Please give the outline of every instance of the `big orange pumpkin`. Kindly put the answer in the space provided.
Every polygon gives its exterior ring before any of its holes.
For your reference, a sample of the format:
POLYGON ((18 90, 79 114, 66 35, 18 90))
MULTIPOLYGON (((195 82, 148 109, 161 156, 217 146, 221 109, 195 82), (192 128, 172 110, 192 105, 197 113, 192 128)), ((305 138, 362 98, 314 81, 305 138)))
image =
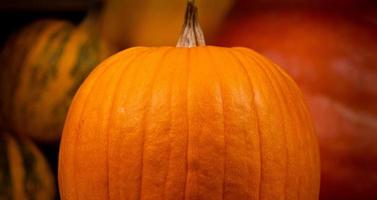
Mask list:
POLYGON ((319 160, 316 139, 312 123, 300 91, 294 81, 277 66, 254 51, 244 48, 224 48, 204 45, 202 36, 195 17, 196 8, 189 0, 186 25, 177 47, 158 47, 154 48, 138 47, 123 51, 105 61, 93 71, 80 88, 74 99, 67 117, 61 142, 59 165, 59 186, 62 200, 89 199, 93 200, 120 199, 204 199, 208 200, 217 199, 240 200, 244 199, 269 200, 283 199, 298 200, 317 200, 319 191, 319 160))
POLYGON ((377 199, 377 191, 375 187, 377 183, 377 54, 377 31, 376 26, 352 16, 347 17, 345 14, 332 12, 332 14, 310 10, 301 11, 293 10, 272 10, 268 11, 251 11, 246 15, 234 17, 223 30, 220 44, 232 46, 242 44, 259 51, 286 69, 298 83, 303 90, 315 120, 321 151, 322 180, 321 185, 321 199, 332 200, 338 199, 363 200, 370 200, 377 199))
POLYGON ((6 127, 24 135, 26 135, 36 140, 46 142, 57 141, 60 137, 66 114, 71 100, 76 90, 92 69, 101 61, 110 54, 110 49, 102 40, 96 29, 97 24, 95 15, 90 15, 77 28, 69 22, 61 20, 44 20, 35 22, 23 29, 10 39, 2 51, 0 59, 1 63, 0 74, 0 114, 4 119, 6 127))

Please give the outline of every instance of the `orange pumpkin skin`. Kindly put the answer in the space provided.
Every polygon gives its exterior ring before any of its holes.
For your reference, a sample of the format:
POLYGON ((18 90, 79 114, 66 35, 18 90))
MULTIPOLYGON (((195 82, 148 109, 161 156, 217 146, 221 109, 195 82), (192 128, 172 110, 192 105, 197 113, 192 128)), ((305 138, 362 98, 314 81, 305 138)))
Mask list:
POLYGON ((62 137, 59 161, 59 184, 62 200, 89 199, 93 200, 118 199, 227 199, 232 200, 253 199, 274 200, 279 199, 302 200, 317 200, 319 191, 319 153, 311 120, 299 89, 292 79, 278 67, 253 51, 243 48, 208 47, 182 48, 165 47, 157 48, 134 48, 121 52, 105 61, 93 71, 80 88, 74 99, 67 117, 62 137))
POLYGON ((312 11, 275 10, 266 13, 250 12, 255 14, 242 18, 238 16, 229 22, 223 33, 220 44, 231 46, 241 44, 255 49, 270 58, 288 71, 298 83, 303 90, 314 118, 318 134, 321 153, 321 167, 322 171, 321 186, 321 198, 330 200, 339 199, 359 199, 368 200, 377 199, 377 192, 374 188, 377 184, 377 87, 377 31, 375 26, 352 17, 341 16, 340 14, 328 14, 312 11))

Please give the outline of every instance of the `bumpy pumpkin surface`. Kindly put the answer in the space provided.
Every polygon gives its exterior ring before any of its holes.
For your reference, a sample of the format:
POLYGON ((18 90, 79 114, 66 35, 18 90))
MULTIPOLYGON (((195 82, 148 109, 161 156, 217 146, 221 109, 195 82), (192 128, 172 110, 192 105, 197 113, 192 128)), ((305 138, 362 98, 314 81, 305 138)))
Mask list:
POLYGON ((59 166, 59 182, 62 199, 194 199, 252 199, 275 200, 279 199, 302 200, 317 200, 319 191, 319 160, 316 141, 311 120, 300 92, 293 80, 278 67, 253 51, 242 48, 231 49, 206 46, 208 47, 180 48, 167 47, 155 48, 133 48, 122 52, 106 60, 92 73, 80 88, 72 103, 66 122, 61 143, 59 166))
POLYGON ((108 49, 92 28, 93 20, 89 18, 77 28, 68 22, 55 20, 46 20, 37 22, 25 28, 12 38, 10 40, 2 51, 1 58, 2 64, 0 74, 1 80, 1 113, 6 125, 11 129, 40 141, 55 141, 59 139, 64 121, 71 99, 79 86, 92 69, 96 65, 109 54, 108 49))
POLYGON ((61 143, 59 162, 59 185, 62 199, 151 199, 155 200, 162 199, 256 199, 273 200, 280 199, 303 200, 317 200, 319 191, 319 160, 316 140, 311 121, 299 90, 294 81, 278 67, 251 50, 243 48, 226 48, 206 46, 197 18, 197 9, 193 0, 188 0, 185 25, 176 47, 147 48, 143 47, 129 49, 110 58, 101 64, 86 80, 77 93, 71 106, 66 122, 61 143))
POLYGON ((55 196, 55 188, 54 179, 52 174, 46 161, 35 145, 34 145, 29 141, 23 138, 10 136, 9 134, 2 132, 0 134, 0 199, 9 200, 23 200, 28 199, 49 200, 53 200, 55 196))
POLYGON ((222 45, 232 46, 242 44, 259 51, 286 69, 298 83, 303 90, 314 118, 318 135, 321 152, 321 167, 322 171, 321 186, 321 199, 332 200, 339 199, 346 200, 372 200, 377 199, 377 192, 375 188, 377 184, 377 83, 377 30, 375 25, 365 21, 339 13, 328 13, 313 11, 274 10, 264 13, 253 11, 254 14, 235 18, 229 22, 221 37, 222 45))

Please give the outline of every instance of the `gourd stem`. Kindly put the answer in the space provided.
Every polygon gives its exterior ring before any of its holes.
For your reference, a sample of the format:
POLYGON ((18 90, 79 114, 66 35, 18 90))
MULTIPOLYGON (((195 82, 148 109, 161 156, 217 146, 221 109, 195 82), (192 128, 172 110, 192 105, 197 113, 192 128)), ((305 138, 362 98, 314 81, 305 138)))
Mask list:
POLYGON ((198 15, 198 10, 195 4, 195 0, 187 0, 187 6, 186 10, 185 19, 182 32, 176 46, 179 47, 186 47, 188 48, 200 46, 205 46, 205 42, 204 35, 201 28, 199 24, 198 15))

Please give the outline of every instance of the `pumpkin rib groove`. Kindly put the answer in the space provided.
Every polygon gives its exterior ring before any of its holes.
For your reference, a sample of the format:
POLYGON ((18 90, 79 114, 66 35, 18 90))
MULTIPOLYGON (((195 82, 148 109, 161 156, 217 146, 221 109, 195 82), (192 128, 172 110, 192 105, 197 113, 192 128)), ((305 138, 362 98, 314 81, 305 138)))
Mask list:
MULTIPOLYGON (((281 78, 281 80, 280 80, 284 85, 285 87, 280 87, 281 91, 286 91, 286 89, 284 88, 288 88, 289 84, 287 84, 288 79, 286 78, 281 78)), ((281 75, 279 76, 274 76, 278 78, 279 80, 279 77, 287 77, 282 75, 284 75, 284 73, 282 73, 281 69, 275 66, 275 68, 274 68, 276 72, 273 73, 278 73, 281 75)), ((301 183, 298 184, 297 197, 300 199, 302 195, 300 195, 301 187, 302 184, 301 183)), ((286 103, 286 105, 292 105, 292 102, 287 99, 286 96, 287 95, 283 95, 284 100, 286 103)), ((296 115, 292 115, 291 112, 287 112, 287 113, 290 117, 292 119, 298 123, 296 120, 297 117, 294 116, 296 115)), ((293 125, 293 128, 296 129, 292 132, 297 133, 298 133, 297 129, 293 125)), ((290 94, 291 96, 291 92, 288 91, 284 93, 286 94, 290 94)), ((300 182, 301 174, 299 177, 299 182, 300 182)), ((300 135, 298 134, 297 137, 300 138, 300 135)), ((302 143, 303 142, 300 140, 298 140, 302 142, 299 143, 302 143)), ((306 157, 308 156, 303 156, 306 157)))
MULTIPOLYGON (((297 116, 302 116, 298 119, 301 119, 307 122, 310 122, 310 119, 309 114, 307 108, 302 100, 300 100, 298 103, 301 108, 302 109, 294 110, 297 112, 297 116)), ((303 97, 299 89, 300 88, 294 87, 290 89, 296 90, 295 91, 296 93, 289 92, 288 94, 292 95, 292 97, 297 99, 302 99, 303 97)), ((313 156, 315 153, 311 149, 305 153, 309 154, 304 157, 307 159, 313 158, 313 156)), ((305 141, 308 141, 313 140, 313 135, 315 134, 309 134, 311 135, 306 135, 306 137, 305 141)), ((274 70, 278 73, 282 74, 283 73, 281 69, 279 69, 275 64, 274 70)), ((290 80, 286 78, 284 79, 283 79, 286 85, 286 88, 288 88, 287 85, 290 85, 286 82, 290 80)), ((312 130, 313 130, 313 126, 308 127, 312 130)), ((307 162, 310 161, 309 163, 313 163, 312 161, 308 160, 307 161, 307 162)), ((293 81, 291 78, 290 81, 293 81)), ((309 167, 311 166, 309 165, 308 165, 309 167)))
MULTIPOLYGON (((311 120, 309 112, 306 105, 305 105, 303 101, 300 101, 299 104, 300 104, 302 109, 299 109, 298 112, 301 117, 300 118, 301 121, 305 121, 307 125, 309 122, 310 126, 311 132, 313 134, 307 134, 303 136, 306 140, 307 141, 316 141, 316 137, 314 133, 314 126, 311 122, 311 120)), ((311 159, 315 159, 313 155, 318 155, 319 158, 319 153, 310 148, 308 148, 307 154, 309 154, 309 157, 307 157, 307 163, 314 163, 313 160, 309 160, 311 159)), ((307 164, 309 167, 307 168, 313 171, 314 169, 313 165, 307 164)), ((312 173, 310 177, 310 179, 315 179, 314 175, 316 174, 312 173)), ((315 147, 317 147, 317 143, 315 142, 313 142, 311 145, 315 147)), ((319 159, 314 162, 319 163, 320 163, 319 159)), ((302 94, 300 93, 299 93, 297 94, 302 94)), ((320 177, 317 178, 320 179, 320 177)))
POLYGON ((315 159, 304 157, 316 155, 305 153, 306 149, 298 149, 298 139, 308 148, 313 147, 310 140, 301 136, 295 139, 295 134, 306 134, 311 131, 306 123, 306 118, 299 121, 305 124, 297 123, 299 110, 304 108, 295 104, 294 87, 283 88, 285 79, 274 69, 267 69, 270 64, 261 58, 242 49, 237 50, 213 47, 181 48, 148 48, 144 51, 137 50, 118 56, 122 58, 104 67, 100 72, 90 76, 76 95, 65 126, 62 143, 64 152, 70 152, 61 155, 64 170, 60 171, 66 178, 64 184, 67 191, 75 189, 74 193, 69 191, 63 199, 133 199, 137 200, 162 199, 221 199, 225 200, 238 199, 256 199, 264 200, 271 199, 294 200, 296 189, 297 176, 302 176, 302 199, 315 200, 316 185, 310 186, 310 181, 319 181, 308 173, 318 173, 316 165, 309 166, 315 159), (64 150, 69 146, 76 151, 64 150), (72 169, 72 156, 76 166, 72 169), (291 153, 300 155, 288 157, 291 153), (308 190, 309 194, 304 194, 308 190))
MULTIPOLYGON (((166 97, 168 108, 168 123, 169 125, 166 131, 167 136, 168 134, 169 141, 168 148, 166 169, 167 169, 164 178, 164 187, 162 195, 162 199, 166 199, 166 186, 169 169, 171 161, 171 150, 172 146, 171 142, 172 122, 172 87, 174 80, 175 79, 171 79, 170 82, 167 92, 168 92, 166 97)), ((168 54, 172 54, 175 50, 173 48, 169 48, 163 57, 164 61, 171 61, 165 57, 169 57, 168 54)), ((164 73, 166 73, 170 72, 172 75, 175 70, 171 70, 174 68, 171 63, 172 62, 167 62, 167 66, 166 64, 165 67, 169 71, 164 73)), ((162 71, 162 66, 160 70, 162 71)))
MULTIPOLYGON (((225 120, 225 104, 224 91, 224 87, 221 81, 218 80, 220 87, 221 98, 222 110, 222 120, 223 124, 224 140, 224 161, 223 178, 223 194, 222 198, 223 200, 225 199, 226 189, 225 181, 226 175, 226 164, 227 146, 227 136, 226 132, 227 132, 225 120)), ((208 48, 209 53, 210 52, 210 48, 208 48)), ((218 78, 219 78, 219 74, 217 73, 218 78)), ((211 56, 213 57, 212 53, 211 56)))
MULTIPOLYGON (((248 72, 244 63, 237 55, 238 52, 231 51, 224 49, 222 49, 222 50, 227 57, 239 67, 240 72, 245 73, 242 75, 246 78, 247 84, 250 88, 251 89, 247 90, 250 94, 252 100, 253 98, 255 93, 253 89, 252 83, 248 74, 248 72)), ((245 136, 245 143, 248 143, 247 139, 247 135, 251 133, 248 130, 245 136)), ((248 172, 250 176, 251 170, 249 163, 247 165, 248 172)), ((250 181, 247 181, 247 187, 245 188, 250 188, 251 184, 252 185, 250 181)), ((250 195, 249 193, 247 194, 249 198, 254 198, 249 196, 253 196, 251 195, 250 195)), ((259 193, 258 193, 255 195, 258 200, 259 193)), ((254 101, 254 100, 251 101, 255 102, 254 101)), ((255 111, 254 114, 255 116, 255 111)))
MULTIPOLYGON (((279 80, 279 76, 283 85, 284 83, 284 87, 281 87, 281 84, 280 87, 280 91, 287 91, 283 93, 285 94, 289 94, 291 98, 292 97, 293 97, 291 92, 287 89, 285 88, 289 88, 289 84, 287 84, 288 79, 286 78, 281 78, 284 77, 282 73, 280 72, 280 68, 276 67, 274 68, 277 72, 275 73, 280 73, 281 76, 277 75, 274 77, 278 78, 275 80, 279 80)), ((285 95, 282 95, 283 98, 286 103, 286 105, 292 105, 293 107, 294 103, 285 95)), ((286 112, 291 119, 296 119, 297 117, 290 112, 286 112)), ((294 125, 293 127, 294 131, 293 132, 297 134, 298 139, 301 136, 297 133, 299 133, 296 127, 294 125)), ((298 192, 298 198, 301 198, 298 192)), ((288 123, 292 123, 290 122, 288 121, 288 123)), ((287 175, 289 172, 288 170, 287 175)), ((302 175, 298 176, 301 177, 301 176, 302 175)), ((300 188, 300 185, 298 185, 299 186, 300 188)), ((300 190, 299 188, 297 189, 300 190)))
MULTIPOLYGON (((110 126, 112 119, 111 114, 108 120, 105 132, 107 134, 106 139, 106 170, 105 168, 106 174, 106 185, 107 189, 106 190, 107 196, 109 200, 111 199, 110 183, 109 178, 110 180, 110 176, 109 169, 110 171, 109 162, 109 132, 110 126)), ((133 56, 131 53, 130 58, 131 57, 130 61, 127 63, 128 67, 126 66, 122 69, 120 73, 117 73, 117 72, 116 68, 111 76, 110 80, 116 80, 115 86, 114 87, 114 91, 117 91, 120 86, 122 79, 124 75, 128 70, 130 65, 137 57, 138 56, 132 57, 131 56, 133 56), (115 76, 118 75, 117 79, 113 76, 115 76)), ((112 93, 111 102, 112 102, 109 108, 109 112, 114 112, 115 108, 114 104, 115 100, 116 93, 114 92, 110 92, 112 93)))
MULTIPOLYGON (((118 55, 115 56, 105 61, 97 67, 90 73, 92 74, 88 76, 86 81, 84 81, 82 85, 87 85, 87 83, 91 77, 95 74, 99 73, 103 74, 106 68, 105 67, 106 65, 114 62, 120 59, 120 56, 118 59, 118 55)), ((65 147, 61 147, 59 154, 59 172, 63 170, 62 167, 62 162, 60 161, 60 157, 65 154, 69 154, 68 156, 72 156, 72 162, 75 163, 76 158, 75 154, 71 155, 67 152, 67 149, 69 149, 69 146, 65 147)), ((84 107, 87 100, 89 99, 90 93, 90 92, 94 86, 94 84, 93 83, 90 87, 89 92, 84 96, 79 96, 85 100, 81 102, 80 101, 82 107, 84 107)), ((62 195, 61 197, 64 199, 64 194, 66 194, 65 189, 65 185, 61 184, 59 184, 59 189, 62 195)), ((69 109, 68 113, 67 114, 66 121, 67 121, 72 118, 72 109, 69 109)), ((76 95, 73 99, 71 107, 75 106, 79 103, 78 102, 74 100, 80 97, 76 95)), ((76 152, 76 143, 77 143, 76 139, 74 139, 71 146, 73 146, 74 152, 76 152)), ((60 175, 59 176, 59 183, 63 183, 64 181, 64 177, 60 175)), ((71 192, 67 192, 73 199, 77 198, 77 194, 75 197, 75 194, 71 194, 71 192)), ((63 142, 67 136, 62 136, 61 142, 63 142)), ((84 111, 84 108, 80 111, 80 117, 84 111)), ((79 93, 82 90, 80 86, 77 92, 79 93)), ((72 170, 72 174, 75 174, 75 170, 72 170)), ((68 130, 68 127, 63 128, 68 130)), ((75 192, 75 189, 71 190, 75 192)), ((83 95, 82 91, 80 94, 83 95)), ((75 178, 73 180, 75 183, 75 178)), ((98 77, 95 79, 99 79, 98 77)), ((76 187, 71 187, 74 188, 76 187)))
MULTIPOLYGON (((283 104, 288 105, 284 96, 282 93, 283 90, 281 86, 277 81, 280 79, 272 69, 271 67, 266 67, 270 63, 267 63, 265 59, 260 57, 259 60, 258 58, 260 68, 266 75, 267 79, 266 79, 271 85, 272 90, 275 95, 279 101, 285 103, 283 104)), ((286 132, 286 125, 285 127, 286 120, 283 114, 281 118, 283 122, 281 127, 284 133, 284 141, 285 159, 285 172, 286 170, 284 181, 284 192, 285 194, 283 195, 284 199, 285 200, 287 195, 287 175, 289 170, 288 169, 288 161, 289 163, 288 154, 286 132)), ((281 108, 285 106, 277 106, 278 110, 280 110, 280 113, 286 113, 281 108)), ((287 113, 289 114, 290 115, 288 111, 287 113)))
MULTIPOLYGON (((143 49, 145 50, 141 52, 137 52, 140 54, 134 53, 136 54, 134 58, 128 62, 127 63, 127 70, 123 71, 122 74, 123 77, 131 77, 134 79, 128 79, 131 80, 136 81, 134 74, 136 74, 134 71, 138 69, 133 66, 134 64, 140 62, 140 58, 145 57, 145 56, 150 54, 154 50, 152 49, 143 49)), ((114 149, 121 149, 123 145, 124 139, 124 137, 122 137, 118 138, 119 142, 115 141, 114 142, 112 146, 114 146, 114 149)), ((124 172, 116 166, 116 164, 114 171, 115 177, 121 177, 125 175, 121 173, 124 172)), ((131 93, 135 88, 126 88, 123 90, 127 93, 131 93)), ((124 195, 129 195, 131 194, 126 194, 119 192, 118 193, 119 197, 117 198, 124 198, 124 195)), ((120 98, 117 94, 114 98, 114 100, 116 100, 120 98)), ((129 98, 126 98, 123 103, 124 103, 130 100, 129 98)), ((140 194, 140 187, 139 189, 135 189, 136 192, 137 190, 140 194)), ((117 183, 120 188, 121 184, 117 183)), ((116 157, 120 156, 117 153, 116 157)), ((141 183, 137 183, 138 186, 141 183)))
MULTIPOLYGON (((105 168, 106 176, 106 189, 107 199, 109 200, 111 199, 110 188, 110 183, 109 178, 110 180, 109 167, 109 131, 111 119, 111 114, 109 118, 108 117, 107 127, 106 125, 105 131, 107 135, 105 138, 106 138, 106 162, 105 168)), ((123 71, 125 71, 129 68, 127 67, 126 66, 122 72, 121 71, 118 75, 121 74, 116 81, 117 81, 115 88, 114 86, 114 91, 116 91, 122 79, 123 71)), ((113 95, 111 98, 111 102, 112 102, 109 108, 109 112, 113 112, 114 108, 114 99, 115 93, 113 93, 113 95)), ((111 74, 112 79, 116 79, 114 77, 116 74, 117 76, 116 70, 112 70, 114 71, 112 75, 111 74)))
MULTIPOLYGON (((267 62, 263 58, 263 65, 262 65, 265 70, 269 71, 270 78, 271 82, 276 82, 275 85, 274 90, 281 102, 285 105, 289 105, 286 98, 286 95, 283 94, 284 89, 281 85, 281 80, 283 76, 278 76, 275 71, 271 68, 267 67, 267 62)), ((285 165, 284 192, 284 200, 285 200, 288 195, 287 190, 288 185, 287 180, 287 176, 289 173, 289 152, 287 142, 287 134, 284 134, 284 140, 285 160, 285 165)), ((282 129, 283 129, 285 133, 289 132, 285 124, 289 124, 288 123, 284 114, 281 119, 283 121, 282 125, 282 129)), ((290 116, 292 117, 290 113, 286 108, 285 106, 280 106, 278 107, 281 112, 281 113, 285 113, 290 116)), ((288 94, 291 91, 287 91, 288 94)))
MULTIPOLYGON (((258 195, 260 199, 264 199, 262 191, 263 191, 263 187, 262 184, 264 179, 263 172, 263 148, 262 149, 263 144, 262 135, 262 131, 260 123, 260 114, 259 107, 256 103, 256 96, 254 90, 253 92, 253 100, 254 104, 253 107, 255 107, 257 120, 258 133, 259 137, 260 153, 260 171, 258 195)), ((241 65, 244 69, 248 77, 249 83, 252 86, 254 85, 251 76, 252 78, 251 73, 245 65, 241 65)), ((253 58, 244 53, 243 49, 239 49, 235 48, 236 51, 239 52, 247 58, 250 59, 248 62, 252 61, 252 63, 256 63, 257 64, 253 58)), ((250 87, 253 89, 255 87, 250 87)), ((251 65, 249 66, 253 66, 255 65, 251 65)))
MULTIPOLYGON (((124 62, 124 69, 121 70, 121 72, 117 71, 117 68, 114 68, 108 67, 112 69, 112 72, 111 76, 113 77, 116 75, 120 76, 119 77, 117 81, 119 81, 114 87, 114 92, 119 87, 122 80, 123 75, 128 71, 129 71, 130 67, 129 67, 132 62, 134 62, 138 56, 134 55, 140 50, 143 56, 146 51, 145 49, 134 49, 136 48, 132 49, 124 53, 130 54, 130 59, 125 61, 121 60, 121 57, 115 61, 113 62, 117 62, 117 60, 120 60, 124 62)), ((109 160, 109 154, 110 148, 108 137, 106 137, 106 143, 107 141, 106 148, 106 153, 107 157, 106 164, 105 164, 107 168, 105 174, 106 172, 107 179, 106 177, 107 183, 106 182, 107 187, 111 187, 110 186, 109 184, 110 174, 112 172, 108 171, 112 168, 109 168, 110 161, 109 160)), ((113 112, 114 107, 113 103, 116 99, 118 97, 114 94, 112 98, 112 104, 109 109, 110 109, 110 112, 113 112)), ((111 126, 110 125, 113 120, 110 115, 108 121, 107 128, 111 126)), ((112 195, 110 194, 112 193, 109 188, 108 189, 107 194, 109 197, 110 200, 112 195)), ((115 170, 113 171, 119 172, 119 170, 115 170)), ((107 65, 103 65, 106 66, 111 65, 109 64, 107 65)), ((114 78, 113 78, 109 80, 116 79, 114 78)), ((102 75, 99 76, 103 77, 102 75)))
POLYGON ((262 176, 263 178, 262 171, 262 147, 261 149, 262 142, 260 125, 258 109, 256 108, 258 108, 256 104, 256 98, 253 83, 248 69, 245 64, 238 55, 234 54, 237 52, 242 55, 244 54, 241 49, 238 49, 234 48, 235 52, 229 51, 229 52, 239 63, 241 68, 244 72, 247 79, 248 83, 250 86, 250 90, 252 97, 254 105, 251 106, 254 107, 255 107, 255 113, 257 120, 257 124, 256 122, 258 132, 259 144, 259 153, 260 151, 259 159, 260 157, 259 181, 258 190, 257 199, 262 199, 262 192, 261 194, 262 188, 262 176))
MULTIPOLYGON (((279 102, 281 102, 281 100, 280 96, 277 91, 276 86, 274 82, 274 80, 271 76, 271 71, 265 69, 265 64, 260 58, 253 56, 252 58, 255 63, 257 63, 258 66, 260 71, 264 74, 265 80, 268 84, 271 90, 271 97, 272 95, 275 99, 279 99, 279 102)), ((275 107, 277 108, 277 111, 279 113, 270 113, 273 114, 273 115, 281 113, 281 110, 280 105, 275 107)), ((282 165, 286 166, 287 159, 285 155, 284 164, 282 165)), ((280 132, 282 127, 279 126, 279 131, 276 132, 280 132)), ((286 196, 282 195, 285 200, 286 196)), ((285 135, 285 132, 283 132, 283 135, 285 135)), ((280 136, 276 135, 274 135, 278 137, 280 136)), ((283 175, 286 176, 286 174, 283 175)), ((286 178, 283 179, 286 180, 286 178)), ((279 187, 280 189, 280 184, 279 187)), ((282 120, 281 118, 280 120, 282 120)), ((284 146, 283 144, 282 146, 284 146)))
MULTIPOLYGON (((84 113, 84 112, 87 108, 88 102, 90 99, 90 95, 95 87, 96 87, 96 83, 100 80, 101 76, 107 71, 111 69, 111 68, 107 67, 109 68, 105 68, 99 75, 94 78, 96 78, 90 89, 88 94, 85 98, 82 104, 82 108, 83 107, 80 114, 80 119, 81 119, 84 113)), ((78 155, 74 154, 74 160, 73 165, 75 170, 72 171, 74 178, 74 183, 76 186, 78 182, 77 178, 77 174, 75 173, 77 170, 77 156, 78 155)), ((79 137, 80 134, 76 134, 74 142, 74 152, 78 152, 77 149, 79 137)), ((73 199, 78 199, 77 189, 76 187, 72 187, 74 188, 73 191, 74 191, 72 196, 77 197, 73 199)), ((119 60, 115 58, 113 62, 115 62, 115 60, 119 60)), ((119 59, 121 58, 120 56, 119 59)))
POLYGON ((185 51, 187 57, 185 61, 186 61, 185 64, 187 69, 186 82, 186 117, 187 115, 186 122, 187 129, 186 134, 186 174, 184 182, 184 199, 187 199, 187 185, 189 170, 189 141, 190 127, 190 123, 189 104, 190 90, 189 91, 190 83, 190 66, 191 60, 189 59, 191 54, 192 54, 192 49, 188 49, 188 51, 185 51))
MULTIPOLYGON (((310 115, 308 111, 307 107, 304 103, 304 101, 300 100, 298 103, 301 108, 301 109, 296 110, 298 116, 302 116, 299 119, 303 120, 307 122, 310 122, 310 115)), ((295 85, 293 85, 291 89, 295 90, 295 93, 288 93, 293 97, 297 99, 303 99, 303 95, 302 94, 298 87, 295 85)), ((313 155, 318 153, 313 152, 311 149, 305 153, 309 154, 304 157, 308 159, 313 158, 313 155)), ((310 141, 310 140, 314 141, 314 139, 316 139, 314 134, 308 134, 310 135, 305 135, 306 137, 305 141, 310 141)), ((274 68, 277 72, 284 73, 281 71, 283 70, 276 67, 274 68)), ((313 131, 311 132, 314 133, 314 127, 312 123, 309 124, 311 124, 309 128, 313 131)), ((284 79, 286 84, 288 85, 287 81, 293 81, 294 83, 293 79, 289 79, 291 78, 287 79, 284 79)), ((308 160, 306 161, 309 163, 313 163, 312 161, 308 160)), ((318 145, 314 144, 312 145, 316 146, 318 145)))
MULTIPOLYGON (((171 81, 171 84, 169 84, 169 88, 168 101, 169 109, 168 107, 169 116, 168 114, 169 120, 169 131, 167 132, 169 140, 169 146, 167 162, 167 168, 166 166, 167 171, 165 176, 164 179, 164 186, 162 199, 165 200, 166 198, 167 182, 169 175, 169 171, 171 162, 172 144, 172 134, 171 136, 172 130, 172 100, 173 96, 172 89, 172 85, 174 85, 176 75, 175 77, 173 74, 174 71, 175 74, 176 70, 172 71, 171 74, 173 78, 171 81)), ((173 68, 170 63, 169 67, 173 68)))
MULTIPOLYGON (((237 63, 237 65, 242 72, 245 77, 250 88, 248 91, 250 94, 252 100, 253 98, 254 99, 254 96, 255 93, 253 89, 253 85, 248 74, 248 72, 246 68, 246 66, 241 58, 238 57, 238 52, 234 51, 226 51, 224 50, 225 53, 229 55, 229 57, 237 63)), ((248 174, 251 178, 252 177, 250 164, 248 162, 247 166, 248 170, 248 174)), ((251 188, 250 187, 252 184, 249 179, 249 181, 247 183, 247 188, 251 188)), ((257 193, 255 198, 258 199, 259 199, 259 193, 258 193, 257 193)), ((247 141, 247 136, 245 136, 245 140, 247 144, 250 141, 247 141)), ((250 134, 249 130, 246 134, 250 134)), ((250 197, 251 195, 250 196, 249 194, 249 198, 254 198, 252 197, 250 197)), ((255 103, 255 102, 253 99, 253 103, 255 103)), ((250 106, 252 107, 251 104, 250 106)), ((255 116, 255 111, 254 114, 255 116)), ((258 132, 257 134, 259 134, 258 132)), ((259 192, 259 190, 257 191, 259 192)))
MULTIPOLYGON (((142 134, 141 138, 142 136, 141 142, 142 140, 141 149, 141 166, 140 173, 141 171, 140 180, 140 184, 139 189, 140 193, 138 199, 142 200, 143 198, 143 184, 144 170, 145 160, 144 162, 145 157, 145 153, 146 127, 148 115, 149 114, 152 100, 153 89, 155 85, 155 80, 156 82, 158 72, 161 70, 161 62, 162 64, 169 51, 173 50, 173 48, 168 48, 162 53, 158 52, 157 49, 155 49, 147 55, 145 55, 145 57, 149 56, 153 53, 158 54, 162 54, 157 60, 155 66, 155 67, 150 83, 151 87, 149 87, 149 91, 144 94, 144 96, 148 99, 145 103, 145 109, 144 109, 141 121, 142 126, 141 130, 142 134)), ((144 62, 142 65, 147 63, 144 62)))
MULTIPOLYGON (((287 76, 283 74, 281 76, 277 76, 276 72, 277 72, 279 68, 274 65, 274 67, 268 68, 269 67, 265 67, 272 63, 270 63, 264 58, 255 52, 253 51, 250 52, 255 56, 253 57, 259 58, 261 69, 262 67, 264 72, 265 71, 266 76, 269 77, 268 80, 273 80, 278 81, 279 79, 286 80, 287 80, 287 76), (267 68, 269 69, 267 69, 269 72, 267 74, 266 69, 267 68), (271 77, 272 75, 272 79, 271 77)), ((275 88, 274 91, 284 91, 280 85, 281 82, 278 83, 272 84, 273 88, 275 88), (275 86, 273 85, 277 85, 279 88, 280 89, 276 90, 275 86)), ((285 95, 279 95, 277 96, 281 96, 284 98, 280 98, 282 102, 287 102, 287 100, 285 97, 285 95)), ((292 93, 289 91, 285 93, 287 95, 292 93)), ((293 116, 289 113, 291 112, 286 112, 291 116, 293 116)), ((309 156, 305 156, 304 158, 311 157, 309 156)), ((297 132, 297 128, 294 129, 296 129, 295 133, 297 132)), ((288 171, 288 165, 286 168, 287 168, 288 171)), ((284 136, 286 137, 286 133, 284 136)), ((285 149, 288 147, 286 146, 284 147, 286 147, 285 149)), ((284 140, 287 141, 286 139, 284 140)), ((301 159, 304 160, 306 159, 301 159)), ((300 124, 299 122, 298 124, 300 124)), ((300 194, 299 196, 301 196, 300 194)), ((288 160, 287 161, 288 163, 288 160)), ((285 187, 286 189, 286 186, 285 187)))
MULTIPOLYGON (((147 55, 151 54, 153 50, 149 49, 141 49, 144 51, 140 52, 134 52, 134 54, 141 53, 138 55, 134 55, 134 57, 133 58, 128 60, 125 65, 124 67, 119 74, 120 74, 119 84, 116 86, 119 88, 122 82, 122 77, 125 77, 127 73, 131 71, 131 69, 132 65, 142 57, 144 57, 147 55)), ((117 176, 120 176, 119 172, 121 171, 117 169, 116 172, 117 176)), ((118 97, 116 96, 114 96, 113 102, 118 97)), ((136 51, 136 49, 134 48, 130 50, 132 50, 136 51)), ((121 199, 122 194, 119 194, 121 199)), ((139 191, 141 192, 140 188, 139 191)))
MULTIPOLYGON (((222 196, 222 200, 226 199, 225 198, 225 189, 226 169, 226 165, 227 145, 227 139, 225 117, 225 104, 224 91, 224 87, 221 80, 219 80, 223 78, 221 77, 220 76, 218 71, 218 66, 216 66, 217 62, 213 67, 215 69, 214 71, 216 74, 218 81, 217 79, 217 84, 218 84, 220 89, 220 93, 221 99, 220 97, 222 108, 222 118, 224 141, 224 147, 223 172, 223 176, 222 191, 223 189, 222 196)), ((211 51, 212 50, 211 48, 207 48, 206 51, 211 59, 213 60, 217 60, 211 51)))
MULTIPOLYGON (((78 182, 77 177, 77 173, 75 173, 77 170, 77 155, 73 154, 74 158, 73 166, 74 170, 72 172, 74 175, 74 183, 76 186, 78 182)), ((90 95, 89 95, 88 95, 83 102, 84 102, 82 106, 83 108, 81 114, 80 113, 81 118, 87 105, 90 98, 90 95)), ((77 132, 75 137, 74 144, 74 152, 78 152, 77 149, 78 145, 77 145, 79 138, 80 133, 79 135, 77 132)), ((77 188, 75 187, 73 187, 73 191, 74 191, 72 195, 74 198, 72 199, 78 199, 77 188)), ((92 92, 95 86, 95 84, 100 78, 100 76, 97 76, 94 82, 94 83, 90 89, 90 90, 89 94, 92 92)), ((110 68, 106 68, 106 70, 103 70, 101 74, 105 74, 103 73, 109 69, 110 68)))

